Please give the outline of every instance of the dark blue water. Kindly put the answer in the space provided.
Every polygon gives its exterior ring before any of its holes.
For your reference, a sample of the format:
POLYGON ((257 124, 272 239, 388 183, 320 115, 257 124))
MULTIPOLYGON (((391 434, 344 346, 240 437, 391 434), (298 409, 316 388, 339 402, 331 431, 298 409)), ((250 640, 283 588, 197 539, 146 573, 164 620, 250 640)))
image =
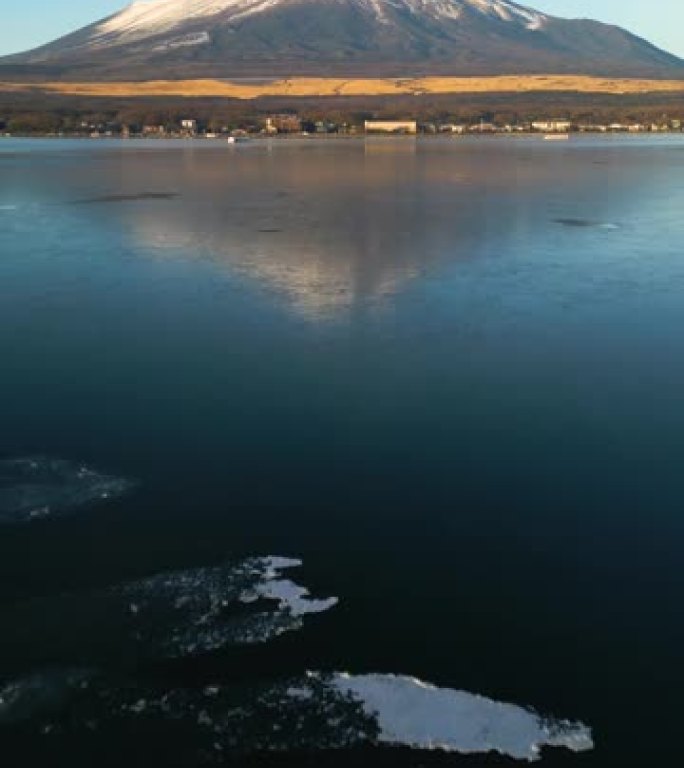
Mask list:
MULTIPOLYGON (((677 765, 684 670, 684 516, 684 343, 684 139, 656 138, 577 138, 561 145, 534 140, 255 142, 246 145, 4 140, 0 142, 0 450, 4 456, 45 455, 79 461, 140 482, 139 492, 68 517, 0 531, 0 595, 5 605, 256 553, 302 557, 306 584, 319 594, 340 596, 341 605, 298 634, 243 662, 253 675, 319 669, 401 673, 583 721, 593 727, 597 749, 588 754, 548 753, 544 765, 677 765)), ((39 636, 2 652, 2 677, 76 660, 84 644, 82 629, 47 649, 39 636)), ((182 672, 202 678, 236 662, 219 654, 182 672)), ((422 757, 377 753, 370 764, 419 765, 422 757)), ((439 764, 486 765, 497 761, 450 756, 439 764)))

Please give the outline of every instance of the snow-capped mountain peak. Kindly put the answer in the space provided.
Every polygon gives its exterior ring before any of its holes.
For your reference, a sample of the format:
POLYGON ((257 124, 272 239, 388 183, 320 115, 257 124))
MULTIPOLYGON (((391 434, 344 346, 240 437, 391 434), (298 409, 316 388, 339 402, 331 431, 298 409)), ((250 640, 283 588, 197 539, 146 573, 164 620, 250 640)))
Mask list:
MULTIPOLYGON (((290 5, 321 4, 332 0, 137 0, 121 11, 99 24, 97 30, 101 38, 131 41, 153 35, 172 33, 179 27, 191 23, 206 20, 208 25, 214 17, 221 17, 222 22, 239 20, 265 12, 276 7, 290 5)), ((378 20, 387 22, 389 9, 409 11, 413 15, 439 19, 459 19, 467 10, 495 19, 523 26, 530 30, 536 30, 542 27, 547 17, 539 12, 506 0, 353 0, 353 4, 374 15, 378 20)))
POLYGON ((547 15, 512 0, 138 0, 119 12, 38 49, 6 59, 6 64, 46 68, 106 79, 126 78, 269 77, 286 75, 411 77, 419 75, 548 74, 561 73, 643 77, 682 76, 684 62, 620 28, 588 20, 570 20, 547 15))

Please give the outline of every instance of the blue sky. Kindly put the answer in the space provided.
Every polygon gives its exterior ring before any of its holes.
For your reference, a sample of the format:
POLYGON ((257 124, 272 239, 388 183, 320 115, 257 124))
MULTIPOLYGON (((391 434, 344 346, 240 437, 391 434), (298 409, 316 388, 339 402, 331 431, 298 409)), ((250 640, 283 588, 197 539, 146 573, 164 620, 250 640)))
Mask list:
MULTIPOLYGON (((589 17, 621 25, 684 58, 684 0, 527 0, 526 4, 547 12, 570 17, 589 17)), ((0 55, 24 50, 50 40, 109 14, 125 6, 125 0, 69 0, 63 3, 52 0, 32 0, 28 2, 7 2, 0 16, 0 55)))

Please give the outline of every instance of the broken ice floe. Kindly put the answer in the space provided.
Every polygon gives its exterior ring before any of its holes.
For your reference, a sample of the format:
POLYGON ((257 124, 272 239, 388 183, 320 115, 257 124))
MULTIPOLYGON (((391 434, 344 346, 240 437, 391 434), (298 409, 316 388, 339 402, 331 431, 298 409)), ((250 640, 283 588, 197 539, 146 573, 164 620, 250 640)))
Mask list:
POLYGON ((159 574, 149 578, 112 588, 110 594, 120 597, 130 614, 130 624, 136 638, 147 651, 170 657, 175 657, 216 650, 228 645, 266 642, 283 633, 300 629, 304 615, 326 611, 338 604, 337 598, 318 600, 312 599, 307 588, 281 576, 283 571, 301 566, 301 561, 274 557, 252 558, 243 562, 159 574))
POLYGON ((256 602, 261 599, 277 601, 280 610, 287 611, 292 617, 300 617, 308 614, 325 612, 337 604, 339 600, 334 597, 321 600, 314 599, 309 596, 309 590, 289 580, 279 579, 282 570, 298 567, 302 565, 301 561, 292 559, 273 557, 269 557, 255 561, 266 570, 262 573, 263 579, 250 588, 243 591, 240 597, 241 602, 248 604, 256 602))
MULTIPOLYGON (((47 688, 59 691, 64 711, 56 713, 53 701, 35 695, 37 677, 13 684, 13 702, 24 701, 24 708, 10 719, 5 711, 4 722, 30 719, 34 728, 47 735, 76 734, 83 729, 106 729, 131 722, 128 731, 137 742, 147 737, 157 738, 159 724, 175 725, 164 732, 172 738, 177 726, 182 729, 184 742, 192 744, 196 754, 195 765, 212 765, 221 761, 221 755, 301 750, 342 749, 366 745, 385 746, 406 746, 418 750, 440 750, 457 753, 499 753, 520 760, 534 761, 540 758, 542 747, 562 747, 578 752, 593 749, 591 730, 582 724, 544 718, 530 710, 456 690, 440 689, 412 678, 377 674, 355 676, 345 673, 312 673, 288 681, 250 686, 217 684, 194 688, 108 682, 103 678, 84 679, 74 675, 45 679, 47 688), (31 716, 25 705, 26 701, 38 703, 31 716)), ((13 710, 14 702, 4 709, 13 710)))
POLYGON ((40 598, 16 604, 6 614, 5 648, 15 648, 25 659, 27 651, 37 659, 47 655, 66 664, 77 663, 126 665, 209 653, 228 647, 265 643, 285 633, 300 630, 308 614, 325 612, 337 604, 337 598, 313 599, 306 587, 284 577, 284 572, 300 566, 301 561, 264 557, 224 563, 213 566, 158 573, 152 576, 103 588, 40 598))
POLYGON ((136 485, 129 480, 100 473, 85 465, 69 461, 39 456, 0 460, 0 523, 23 523, 60 514, 94 503, 119 497, 130 491, 136 485))
POLYGON ((356 703, 344 699, 329 686, 313 678, 302 681, 312 695, 306 702, 289 694, 289 684, 227 685, 220 683, 190 688, 124 679, 116 681, 97 675, 79 682, 71 673, 50 673, 13 682, 0 689, 10 691, 6 704, 0 703, 0 738, 14 734, 24 738, 26 750, 36 745, 36 735, 53 740, 51 750, 59 751, 58 740, 66 737, 70 748, 84 742, 82 736, 96 731, 108 740, 110 750, 144 749, 146 744, 158 745, 161 735, 166 746, 175 744, 187 765, 200 766, 221 764, 224 756, 244 756, 267 752, 285 752, 297 749, 339 749, 371 742, 374 736, 373 723, 356 703), (57 691, 58 697, 36 693, 42 684, 48 692, 57 691))

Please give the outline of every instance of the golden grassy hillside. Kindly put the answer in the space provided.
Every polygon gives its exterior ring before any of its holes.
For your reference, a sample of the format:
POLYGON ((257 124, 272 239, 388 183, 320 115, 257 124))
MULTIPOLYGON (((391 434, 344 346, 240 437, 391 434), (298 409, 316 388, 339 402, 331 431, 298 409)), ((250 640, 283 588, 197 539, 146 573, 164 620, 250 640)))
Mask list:
POLYGON ((259 82, 246 82, 207 79, 197 80, 163 80, 139 82, 84 82, 0 83, 0 92, 25 92, 29 91, 84 96, 142 97, 146 96, 223 97, 248 100, 266 96, 318 97, 335 96, 376 96, 414 94, 567 92, 610 94, 627 94, 684 92, 684 80, 654 80, 605 78, 561 75, 511 76, 484 77, 425 77, 413 79, 391 79, 291 78, 259 82))

